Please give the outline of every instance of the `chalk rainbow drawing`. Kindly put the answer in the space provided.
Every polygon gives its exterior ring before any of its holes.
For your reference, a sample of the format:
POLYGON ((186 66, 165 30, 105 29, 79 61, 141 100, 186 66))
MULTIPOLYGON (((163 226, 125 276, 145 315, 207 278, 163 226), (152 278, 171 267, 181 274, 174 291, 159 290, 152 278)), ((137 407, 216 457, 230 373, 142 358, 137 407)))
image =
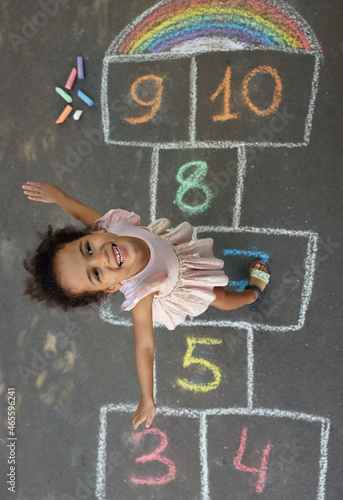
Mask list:
POLYGON ((147 13, 125 37, 118 48, 118 52, 122 54, 143 54, 167 52, 178 52, 183 53, 195 51, 199 52, 199 46, 203 51, 228 50, 253 46, 258 47, 275 48, 292 51, 311 51, 316 47, 317 43, 312 31, 305 21, 291 8, 281 2, 258 0, 229 0, 225 1, 211 0, 174 0, 167 2, 162 2, 151 11, 147 13))
MULTIPOLYGON (((219 321, 197 318, 186 321, 180 327, 204 326, 209 327, 236 328, 246 332, 246 407, 213 408, 204 410, 158 406, 158 415, 196 419, 199 424, 199 449, 201 468, 201 500, 210 500, 210 475, 208 461, 208 423, 211 416, 228 416, 256 417, 297 421, 321 426, 317 492, 313 492, 315 500, 324 500, 328 462, 327 458, 330 427, 330 420, 324 417, 277 409, 254 408, 254 341, 255 331, 267 331, 277 334, 299 331, 304 325, 313 286, 318 239, 318 235, 311 231, 257 227, 242 227, 240 223, 246 171, 248 147, 284 147, 291 148, 305 146, 309 143, 321 62, 323 57, 321 47, 313 30, 300 14, 283 0, 162 0, 144 12, 132 22, 113 40, 104 57, 101 92, 102 117, 105 143, 114 145, 151 148, 150 199, 150 219, 157 219, 157 197, 160 162, 160 150, 197 149, 202 148, 237 148, 237 178, 231 227, 213 226, 194 226, 194 238, 203 233, 251 234, 283 236, 289 238, 303 238, 307 243, 303 265, 304 273, 298 320, 294 323, 277 326, 246 321, 219 321), (302 140, 285 143, 253 140, 235 141, 229 138, 222 140, 198 140, 197 135, 197 99, 198 56, 204 53, 225 52, 258 51, 306 55, 314 59, 312 80, 302 140), (190 59, 189 114, 188 136, 181 141, 157 142, 120 140, 110 137, 111 122, 108 98, 109 80, 109 68, 111 64, 132 63, 175 60, 190 59)), ((100 410, 100 424, 97 467, 96 496, 99 500, 107 498, 106 492, 107 420, 110 413, 133 413, 137 406, 124 404, 106 404, 100 410)), ((141 126, 159 110, 163 88, 162 82, 156 80, 156 98, 150 102, 141 101, 142 106, 156 106, 141 119, 129 119, 134 126, 141 126)), ((100 317, 112 324, 132 328, 132 321, 114 315, 109 302, 101 308, 100 317)), ((157 386, 158 352, 156 352, 154 367, 154 396, 157 400, 157 386)), ((231 67, 225 74, 223 86, 227 99, 231 67)), ((139 97, 135 95, 137 80, 131 88, 131 96, 139 105, 139 97)), ((244 471, 239 455, 236 465, 244 471)), ((213 95, 213 101, 221 90, 221 86, 213 95)), ((261 491, 264 486, 264 479, 258 484, 261 491)), ((240 443, 240 454, 244 449, 244 442, 240 443)), ((224 118, 231 117, 227 108, 224 118)), ((280 82, 274 74, 274 79, 280 88, 280 82)), ((246 78, 255 77, 253 71, 246 78)), ((149 79, 158 78, 150 74, 149 79)))
POLYGON ((248 50, 278 51, 293 54, 305 54, 312 55, 315 61, 310 100, 306 121, 303 142, 274 144, 266 142, 261 145, 268 147, 293 147, 308 144, 318 84, 320 62, 322 58, 321 47, 313 30, 297 11, 282 1, 271 0, 267 1, 261 0, 163 0, 146 11, 130 24, 113 40, 104 57, 101 93, 102 115, 105 143, 113 144, 168 149, 191 147, 236 147, 240 145, 255 145, 250 141, 196 141, 197 71, 196 55, 208 52, 222 52, 248 50), (158 60, 178 59, 179 58, 191 58, 190 86, 189 140, 162 143, 137 141, 122 141, 110 138, 110 115, 108 103, 108 72, 110 63, 140 62, 158 60))

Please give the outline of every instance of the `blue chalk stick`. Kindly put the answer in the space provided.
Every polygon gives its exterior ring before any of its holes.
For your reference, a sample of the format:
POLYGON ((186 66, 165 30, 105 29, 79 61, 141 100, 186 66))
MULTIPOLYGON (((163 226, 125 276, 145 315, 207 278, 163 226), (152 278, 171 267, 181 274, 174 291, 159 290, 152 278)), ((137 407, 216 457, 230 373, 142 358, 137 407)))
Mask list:
POLYGON ((78 90, 78 97, 79 97, 90 107, 94 105, 94 101, 90 98, 84 93, 80 90, 78 90))
POLYGON ((84 69, 83 58, 80 56, 78 56, 77 59, 77 69, 78 79, 84 79, 84 69))

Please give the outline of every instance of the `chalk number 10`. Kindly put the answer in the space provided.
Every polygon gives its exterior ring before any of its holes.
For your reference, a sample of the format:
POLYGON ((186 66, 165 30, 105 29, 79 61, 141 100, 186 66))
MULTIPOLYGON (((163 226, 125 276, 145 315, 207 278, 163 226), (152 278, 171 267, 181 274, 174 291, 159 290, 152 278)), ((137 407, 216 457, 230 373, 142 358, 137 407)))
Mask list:
MULTIPOLYGON (((244 104, 255 114, 259 116, 267 116, 274 113, 278 108, 280 104, 282 96, 282 81, 276 69, 269 66, 259 66, 247 74, 242 81, 241 98, 244 104), (274 89, 272 101, 268 108, 262 109, 253 104, 249 95, 249 84, 257 74, 269 74, 274 80, 274 89)), ((236 119, 240 117, 240 112, 233 113, 230 108, 231 88, 231 67, 229 66, 226 70, 224 77, 222 81, 214 93, 210 97, 211 101, 215 101, 219 94, 223 93, 223 110, 222 114, 215 115, 212 117, 213 121, 226 121, 232 119, 236 119)))
MULTIPOLYGON (((262 65, 255 68, 243 77, 241 92, 241 100, 253 113, 259 116, 267 116, 274 113, 278 108, 280 104, 282 96, 282 81, 276 69, 266 65, 262 65), (263 109, 253 104, 249 94, 249 84, 258 74, 266 74, 271 76, 274 80, 274 89, 272 101, 268 108, 263 109)), ((149 108, 145 114, 141 116, 124 118, 124 120, 133 125, 147 123, 155 117, 161 106, 164 89, 163 84, 163 78, 150 74, 138 78, 132 85, 130 91, 132 99, 142 107, 149 108), (152 97, 147 100, 138 94, 147 94, 146 84, 149 88, 149 93, 152 97)), ((225 72, 224 78, 216 90, 209 98, 214 102, 220 94, 223 94, 223 112, 212 117, 213 121, 223 121, 238 119, 241 114, 231 110, 230 100, 231 96, 231 80, 232 70, 229 65, 225 72)))

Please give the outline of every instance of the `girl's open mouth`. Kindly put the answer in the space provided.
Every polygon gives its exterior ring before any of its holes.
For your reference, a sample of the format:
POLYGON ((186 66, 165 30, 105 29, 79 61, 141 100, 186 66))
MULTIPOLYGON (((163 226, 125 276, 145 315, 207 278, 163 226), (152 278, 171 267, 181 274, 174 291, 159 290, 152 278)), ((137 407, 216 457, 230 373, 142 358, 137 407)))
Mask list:
POLYGON ((112 250, 115 261, 119 268, 120 267, 121 267, 124 261, 124 257, 122 252, 120 248, 115 244, 112 244, 112 250))

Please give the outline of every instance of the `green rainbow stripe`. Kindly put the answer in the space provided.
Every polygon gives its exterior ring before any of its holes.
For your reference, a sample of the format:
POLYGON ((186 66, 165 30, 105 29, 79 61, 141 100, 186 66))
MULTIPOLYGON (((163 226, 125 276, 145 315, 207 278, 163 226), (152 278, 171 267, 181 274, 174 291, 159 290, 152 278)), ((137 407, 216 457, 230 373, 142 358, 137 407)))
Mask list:
POLYGON ((311 45, 309 40, 298 23, 283 10, 272 3, 264 0, 229 0, 225 1, 207 0, 171 0, 153 11, 146 17, 128 34, 119 47, 118 52, 124 54, 139 54, 169 52, 175 47, 180 47, 184 43, 192 41, 195 47, 198 39, 205 37, 221 40, 225 38, 247 46, 270 46, 290 49, 294 51, 311 50, 311 45))

